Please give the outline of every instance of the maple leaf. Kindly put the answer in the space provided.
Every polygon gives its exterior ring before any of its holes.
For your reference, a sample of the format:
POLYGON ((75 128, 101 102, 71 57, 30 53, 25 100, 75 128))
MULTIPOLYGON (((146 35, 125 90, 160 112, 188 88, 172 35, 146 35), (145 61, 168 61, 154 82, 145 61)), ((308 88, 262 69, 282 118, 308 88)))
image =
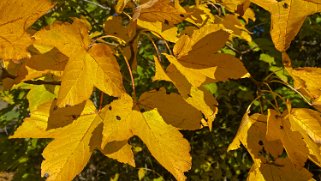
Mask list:
POLYGON ((223 7, 225 7, 229 10, 233 12, 238 11, 239 11, 240 8, 242 8, 242 12, 244 12, 244 11, 249 5, 249 0, 218 0, 218 2, 223 3, 221 4, 225 6, 223 7))
MULTIPOLYGON (((200 5, 190 8, 186 8, 186 10, 188 13, 188 15, 185 21, 189 22, 198 27, 201 27, 206 24, 213 24, 215 19, 214 15, 211 13, 210 9, 208 9, 206 4, 200 4, 200 5)), ((182 34, 184 34, 183 32, 182 34)), ((185 28, 186 30, 186 27, 185 28)))
POLYGON ((154 90, 144 93, 140 96, 139 103, 141 105, 148 110, 156 108, 162 116, 167 124, 170 124, 177 128, 189 130, 195 130, 201 128, 202 117, 202 113, 186 102, 179 94, 173 93, 167 94, 165 89, 161 88, 160 90, 156 91, 154 90))
POLYGON ((169 28, 165 28, 165 27, 162 23, 158 21, 154 22, 143 21, 143 20, 138 19, 137 21, 137 25, 142 28, 146 29, 150 31, 156 36, 168 41, 171 42, 175 43, 178 39, 178 28, 175 26, 169 28))
POLYGON ((207 121, 209 128, 212 129, 212 123, 216 115, 218 110, 217 107, 218 104, 216 100, 208 91, 201 87, 199 88, 192 86, 188 81, 175 67, 170 65, 165 72, 162 68, 160 64, 158 59, 156 57, 155 62, 155 64, 157 69, 156 72, 156 76, 154 77, 154 81, 157 80, 165 80, 173 83, 178 90, 178 91, 185 101, 203 113, 205 118, 207 121))
POLYGON ((194 72, 197 71, 197 78, 199 78, 199 82, 189 82, 193 85, 197 87, 206 82, 205 76, 213 81, 224 81, 230 78, 234 79, 243 77, 248 75, 247 71, 242 64, 238 59, 230 55, 225 54, 215 53, 216 52, 225 46, 225 44, 229 37, 229 33, 223 30, 222 31, 222 26, 215 24, 211 25, 207 25, 196 31, 192 34, 191 38, 185 35, 180 38, 175 45, 173 49, 174 54, 178 60, 178 62, 173 61, 177 69, 189 79, 194 78, 187 74, 190 72, 184 72, 185 70, 181 68, 185 66, 185 69, 193 69, 194 72))
POLYGON ((15 82, 18 83, 24 81, 30 80, 41 77, 49 73, 58 77, 62 77, 63 72, 65 67, 68 60, 68 57, 67 57, 56 49, 55 48, 50 51, 43 54, 39 54, 33 55, 30 59, 26 59, 22 61, 22 64, 17 71, 17 77, 15 78, 15 82))
POLYGON ((41 105, 52 100, 57 97, 58 91, 59 91, 58 86, 50 85, 30 85, 30 90, 27 95, 27 97, 29 105, 29 111, 32 112, 36 110, 41 105))
POLYGON ((318 165, 321 165, 321 157, 319 145, 318 145, 320 133, 319 134, 318 128, 321 126, 319 117, 317 117, 321 114, 312 110, 299 108, 295 108, 285 112, 279 117, 276 112, 272 110, 269 110, 267 137, 270 140, 275 140, 280 139, 287 153, 289 158, 294 165, 303 166, 308 157, 312 161, 318 165))
POLYGON ((120 16, 112 16, 108 18, 104 24, 104 30, 107 35, 111 35, 121 39, 126 42, 127 42, 132 39, 136 32, 136 26, 137 24, 132 21, 131 20, 128 24, 124 25, 123 20, 124 19, 120 16))
POLYGON ((118 0, 117 5, 116 3, 115 9, 116 13, 121 14, 123 10, 127 5, 127 4, 131 2, 130 0, 118 0))
POLYGON ((25 119, 23 123, 15 132, 11 138, 54 138, 54 140, 47 145, 43 152, 44 160, 41 167, 42 169, 42 175, 48 177, 47 180, 72 180, 75 176, 81 172, 86 165, 94 149, 99 149, 104 154, 109 157, 124 163, 128 163, 134 166, 133 154, 128 144, 121 142, 110 143, 101 149, 102 129, 102 118, 96 113, 96 109, 90 101, 75 106, 63 108, 55 108, 55 100, 41 105, 35 110, 31 111, 31 117, 25 119))
POLYGON ((313 176, 308 170, 303 167, 299 167, 299 168, 292 164, 290 160, 287 158, 282 158, 284 159, 279 159, 277 160, 273 163, 261 163, 258 167, 257 165, 253 165, 249 173, 247 180, 252 181, 256 181, 277 180, 285 180, 283 181, 292 180, 296 180, 300 181, 313 180, 312 176, 313 176))
POLYGON ((321 143, 321 120, 320 113, 316 111, 309 109, 302 108, 298 108, 296 109, 292 109, 291 114, 290 120, 292 120, 300 126, 309 136, 313 141, 319 144, 321 143))
POLYGON ((241 123, 239 127, 236 135, 233 140, 230 144, 228 148, 228 151, 233 150, 240 148, 241 142, 241 141, 246 140, 246 137, 248 133, 248 131, 252 125, 256 120, 260 119, 264 119, 265 118, 260 118, 261 115, 259 114, 255 114, 250 117, 248 114, 249 114, 248 110, 243 116, 241 123))
POLYGON ((191 158, 189 153, 190 149, 188 142, 183 137, 181 133, 174 127, 165 122, 156 109, 142 113, 137 111, 133 110, 133 101, 129 95, 123 95, 117 100, 115 100, 110 104, 104 107, 101 114, 104 124, 102 147, 111 142, 120 141, 126 141, 131 137, 135 135, 139 137, 144 142, 151 153, 156 160, 170 172, 174 175, 177 180, 185 180, 184 172, 190 169, 191 165, 191 158))
POLYGON ((26 50, 32 43, 31 37, 28 33, 28 28, 39 18, 47 12, 52 8, 54 4, 47 0, 32 0, 28 1, 22 0, 2 0, 0 3, 0 59, 9 60, 9 59, 18 60, 23 58, 30 57, 30 53, 26 50))
POLYGON ((268 134, 269 129, 266 124, 267 116, 259 114, 254 114, 249 116, 247 111, 243 117, 240 127, 233 141, 229 146, 228 150, 233 150, 239 148, 241 143, 243 144, 250 154, 254 162, 248 176, 247 180, 253 181, 260 180, 276 180, 274 179, 283 180, 294 179, 299 178, 303 180, 307 180, 312 178, 312 174, 307 171, 304 167, 298 167, 292 163, 292 160, 288 158, 283 158, 281 155, 283 151, 283 146, 280 140, 276 139, 274 140, 268 139, 268 134), (293 173, 294 169, 296 174, 284 174, 287 173, 293 173))
POLYGON ((284 0, 280 1, 274 0, 252 0, 250 1, 260 6, 271 13, 271 36, 275 46, 279 51, 283 52, 288 49, 292 40, 293 40, 299 31, 303 23, 307 16, 314 14, 321 11, 321 4, 314 0, 306 1, 308 0, 284 0))
POLYGON ((169 0, 149 0, 149 1, 137 7, 133 16, 133 20, 135 20, 139 19, 144 21, 153 22, 160 22, 165 23, 171 25, 179 23, 185 19, 186 18, 185 11, 181 8, 176 8, 171 5, 171 1, 169 0))
POLYGON ((302 67, 300 68, 286 68, 286 69, 294 80, 294 88, 298 90, 300 92, 305 96, 312 100, 312 105, 319 110, 321 110, 321 88, 320 84, 315 83, 320 81, 321 75, 321 68, 313 67, 302 67))
POLYGON ((283 144, 289 158, 292 162, 294 164, 300 166, 304 166, 305 161, 307 160, 309 151, 306 145, 302 139, 303 139, 301 134, 297 131, 293 131, 291 128, 291 123, 286 119, 281 118, 283 117, 278 116, 277 112, 273 110, 269 110, 268 114, 267 129, 266 135, 268 140, 281 140, 282 144, 283 144))
POLYGON ((320 118, 320 113, 316 111, 310 109, 300 108, 294 108, 293 110, 292 108, 290 115, 289 114, 289 119, 291 123, 291 128, 292 130, 300 132, 303 138, 303 140, 307 146, 309 150, 309 159, 315 163, 316 165, 321 166, 321 152, 319 144, 320 144, 320 134, 321 136, 319 129, 321 125, 320 118))
POLYGON ((75 18, 73 24, 65 23, 55 23, 48 28, 41 30, 34 35, 37 44, 52 46, 56 47, 60 51, 69 58, 68 62, 63 73, 61 87, 59 92, 57 105, 61 107, 68 105, 76 105, 88 99, 92 92, 94 86, 95 86, 106 94, 118 97, 124 90, 122 83, 122 78, 119 66, 109 46, 102 44, 95 44, 91 46, 90 39, 88 35, 89 27, 82 21, 75 18))
POLYGON ((240 23, 242 22, 239 20, 237 15, 233 15, 229 14, 230 15, 227 15, 222 18, 216 18, 214 23, 221 24, 228 30, 230 30, 232 31, 230 39, 231 38, 236 37, 241 38, 245 40, 250 43, 251 41, 252 43, 252 38, 249 32, 246 28, 244 23, 240 23))

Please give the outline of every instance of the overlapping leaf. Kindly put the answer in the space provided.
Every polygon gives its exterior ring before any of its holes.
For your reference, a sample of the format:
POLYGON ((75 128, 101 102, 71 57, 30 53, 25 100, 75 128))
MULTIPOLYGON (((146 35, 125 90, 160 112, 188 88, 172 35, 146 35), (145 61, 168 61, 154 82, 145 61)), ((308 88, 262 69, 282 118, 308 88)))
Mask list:
POLYGON ((134 20, 139 19, 144 21, 153 22, 160 22, 168 24, 175 24, 179 23, 185 19, 186 17, 185 12, 181 9, 183 8, 175 8, 172 4, 170 0, 150 0, 143 4, 142 4, 136 8, 133 17, 134 20))
POLYGON ((321 5, 318 1, 312 0, 284 0, 280 1, 274 0, 252 0, 250 1, 260 6, 271 13, 271 36, 276 48, 280 51, 284 52, 289 47, 291 42, 299 31, 306 17, 313 14, 321 11, 321 5))
POLYGON ((206 90, 202 88, 198 88, 191 85, 185 77, 177 70, 175 66, 171 65, 167 68, 166 72, 164 71, 160 65, 159 61, 156 57, 155 59, 155 63, 157 70, 154 80, 164 80, 172 82, 178 90, 178 91, 183 98, 186 102, 194 107, 198 110, 202 112, 204 116, 208 123, 209 128, 211 129, 212 127, 212 122, 213 122, 218 110, 217 111, 217 106, 218 104, 214 97, 206 90))
POLYGON ((291 128, 291 124, 288 120, 278 116, 277 112, 273 110, 269 110, 269 114, 267 124, 267 139, 272 141, 275 140, 281 140, 282 143, 286 151, 289 158, 293 164, 300 166, 304 166, 304 164, 308 158, 309 151, 308 148, 303 140, 303 138, 301 134, 297 131, 293 131, 291 128))
MULTIPOLYGON (((182 36, 176 44, 175 44, 173 52, 179 62, 175 65, 178 70, 184 75, 185 75, 188 79, 189 75, 181 71, 183 67, 194 69, 194 71, 202 71, 202 74, 199 74, 200 82, 198 83, 205 83, 204 77, 200 77, 203 75, 213 81, 224 81, 230 78, 240 78, 247 75, 247 71, 242 64, 238 59, 230 55, 217 53, 217 51, 224 47, 227 40, 228 40, 229 33, 223 30, 221 26, 213 24, 214 25, 208 25, 194 32, 191 38, 187 36, 182 36), (180 64, 183 66, 178 65, 180 64)), ((198 84, 193 84, 193 82, 189 82, 196 87, 201 86, 198 84)))
POLYGON ((167 124, 170 124, 177 128, 183 129, 192 130, 200 129, 201 127, 202 113, 189 104, 178 94, 174 93, 166 94, 165 89, 161 89, 155 92, 155 90, 143 93, 139 100, 139 104, 143 106, 145 109, 150 110, 156 108, 163 117, 167 124))
POLYGON ((22 0, 2 0, 0 3, 0 58, 6 60, 12 59, 15 60, 20 60, 18 59, 29 57, 30 53, 27 51, 27 47, 31 45, 32 41, 31 37, 28 33, 28 28, 39 18, 51 9, 54 5, 48 0, 32 0, 28 1, 22 0))
POLYGON ((51 102, 48 102, 40 106, 31 113, 31 117, 24 120, 23 124, 19 127, 11 138, 54 138, 54 140, 48 144, 43 153, 45 159, 42 164, 42 175, 48 177, 47 180, 72 180, 75 176, 81 172, 86 165, 94 149, 99 149, 107 156, 111 158, 116 159, 121 162, 128 163, 134 166, 133 155, 129 145, 127 144, 115 142, 107 145, 101 149, 102 127, 101 128, 102 119, 96 112, 94 105, 89 101, 75 106, 64 108, 57 108, 55 105, 55 101, 51 102))
POLYGON ((41 54, 33 55, 30 59, 26 59, 19 68, 17 72, 17 77, 15 78, 15 82, 18 83, 24 81, 30 80, 41 77, 49 73, 58 77, 61 78, 65 67, 68 60, 68 58, 57 50, 58 49, 52 49, 52 50, 43 54, 41 54))
POLYGON ((48 28, 40 31, 35 34, 36 42, 37 44, 54 46, 55 47, 69 58, 68 62, 63 73, 62 82, 58 97, 58 106, 75 105, 87 100, 91 94, 94 86, 95 86, 107 94, 114 96, 119 96, 123 91, 122 78, 118 64, 114 57, 111 49, 106 45, 100 44, 90 45, 90 39, 88 35, 89 27, 82 21, 76 18, 72 24, 66 23, 55 23, 48 28))
POLYGON ((166 28, 166 25, 162 24, 162 23, 157 21, 155 22, 150 22, 137 19, 137 25, 141 27, 150 31, 158 37, 159 37, 165 40, 175 43, 178 39, 178 28, 175 26, 166 28))
POLYGON ((307 171, 304 167, 298 167, 293 163, 291 159, 282 157, 283 146, 280 140, 270 140, 266 134, 270 134, 266 123, 267 117, 259 114, 256 114, 249 116, 247 112, 243 117, 241 124, 236 136, 233 141, 229 146, 229 150, 233 150, 238 148, 241 143, 243 144, 250 154, 254 162, 250 171, 247 179, 251 181, 262 180, 287 180, 291 179, 298 180, 308 180, 312 178, 312 174, 307 171), (285 174, 290 172, 293 174, 285 174))
POLYGON ((160 164, 164 166, 167 170, 173 174, 177 180, 185 180, 184 172, 190 169, 191 165, 191 158, 189 153, 190 149, 188 142, 183 137, 181 133, 174 127, 165 122, 156 109, 142 113, 132 110, 133 104, 130 96, 124 95, 107 106, 102 110, 102 117, 104 120, 104 125, 102 146, 115 141, 126 141, 131 137, 135 135, 139 137, 146 145, 152 154, 160 164))
POLYGON ((320 68, 312 67, 305 67, 303 68, 287 68, 287 70, 294 80, 294 88, 301 92, 303 95, 312 100, 312 102, 313 106, 317 108, 319 110, 321 110, 321 85, 315 82, 319 82, 319 81, 321 77, 321 70, 320 68))
POLYGON ((317 128, 321 126, 319 117, 321 115, 313 110, 296 108, 288 112, 283 113, 283 115, 278 115, 274 110, 269 110, 269 114, 267 136, 268 140, 275 140, 280 139, 287 153, 289 158, 293 164, 299 166, 303 166, 305 162, 308 158, 312 161, 318 165, 321 165, 320 146, 316 143, 318 143, 318 138, 320 135, 317 128))

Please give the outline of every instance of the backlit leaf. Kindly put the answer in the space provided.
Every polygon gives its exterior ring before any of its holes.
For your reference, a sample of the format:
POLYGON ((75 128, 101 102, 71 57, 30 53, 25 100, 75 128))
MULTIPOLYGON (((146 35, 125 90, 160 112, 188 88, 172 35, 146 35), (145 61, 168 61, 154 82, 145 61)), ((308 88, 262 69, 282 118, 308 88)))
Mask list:
POLYGON ((295 88, 299 91, 305 96, 306 96, 312 100, 312 104, 319 110, 321 110, 321 85, 315 82, 319 82, 319 81, 321 77, 321 68, 313 67, 304 67, 302 68, 286 68, 287 70, 294 80, 294 88, 295 88))
POLYGON ((147 2, 143 4, 142 4, 136 8, 133 17, 134 20, 139 19, 145 21, 152 22, 156 22, 156 21, 168 24, 176 24, 184 20, 186 16, 184 11, 180 11, 183 9, 178 9, 172 6, 170 0, 151 0, 147 2))
POLYGON ((149 111, 142 114, 137 112, 132 124, 137 125, 133 129, 133 133, 139 137, 144 142, 155 159, 170 172, 174 175, 176 179, 180 181, 185 179, 184 172, 188 171, 191 167, 191 157, 189 153, 190 149, 189 143, 185 140, 180 132, 175 128, 165 123, 164 121, 156 109, 149 111))
POLYGON ((52 8, 53 4, 48 0, 2 0, 0 3, 0 59, 9 60, 9 59, 18 60, 22 58, 30 57, 30 53, 27 51, 27 47, 31 45, 33 41, 27 31, 30 26, 39 18, 52 8))
POLYGON ((58 106, 62 107, 68 105, 73 105, 81 103, 89 98, 93 90, 93 86, 97 87, 107 94, 114 96, 120 96, 123 91, 122 80, 118 65, 116 60, 113 56, 111 49, 106 45, 93 45, 90 49, 90 39, 88 34, 89 28, 84 21, 77 19, 76 18, 72 24, 66 23, 55 23, 48 28, 50 29, 43 29, 35 34, 36 42, 37 44, 54 46, 65 55, 69 57, 69 59, 63 74, 61 87, 58 96, 58 106))
POLYGON ((314 14, 321 11, 321 4, 315 1, 297 0, 284 0, 280 1, 272 0, 252 0, 250 1, 260 6, 271 13, 271 36, 276 48, 283 53, 289 47, 291 42, 299 31, 303 23, 307 16, 314 14))
POLYGON ((303 166, 306 161, 308 157, 309 151, 305 143, 301 134, 297 131, 293 131, 291 128, 291 124, 288 119, 286 119, 280 115, 279 115, 273 110, 269 110, 268 120, 267 124, 267 131, 266 135, 267 139, 272 141, 275 140, 280 140, 284 146, 288 156, 292 163, 298 166, 303 166))
POLYGON ((146 92, 142 94, 139 100, 139 104, 148 110, 155 108, 157 108, 158 111, 162 116, 167 124, 170 124, 177 128, 189 130, 193 130, 200 129, 201 127, 202 113, 186 102, 180 95, 175 93, 167 94, 164 88, 157 91, 152 91, 146 92))
POLYGON ((132 109, 133 105, 132 99, 127 95, 123 95, 117 100, 115 100, 104 108, 102 116, 104 125, 102 147, 114 141, 126 141, 131 137, 135 135, 139 137, 144 142, 155 159, 175 176, 176 180, 184 180, 185 178, 184 173, 191 168, 191 158, 189 153, 190 149, 188 142, 183 137, 181 133, 174 127, 166 123, 156 109, 142 113, 132 109))

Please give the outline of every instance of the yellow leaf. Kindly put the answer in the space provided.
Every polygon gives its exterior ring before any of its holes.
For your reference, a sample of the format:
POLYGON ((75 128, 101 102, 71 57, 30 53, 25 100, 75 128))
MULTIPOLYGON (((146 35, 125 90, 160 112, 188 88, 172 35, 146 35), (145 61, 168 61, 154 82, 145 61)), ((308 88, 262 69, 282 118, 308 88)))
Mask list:
POLYGON ((212 67, 199 69, 188 68, 183 66, 174 56, 166 54, 164 54, 169 61, 171 63, 183 74, 191 85, 198 87, 207 82, 209 83, 209 79, 215 79, 214 74, 216 70, 216 67, 212 67))
POLYGON ((143 20, 138 19, 136 24, 142 28, 146 29, 150 31, 158 37, 159 37, 165 40, 175 43, 178 39, 178 28, 174 26, 167 29, 165 29, 163 24, 162 23, 158 21, 154 22, 143 21, 143 20))
POLYGON ((277 112, 273 110, 269 110, 268 114, 267 131, 266 135, 267 139, 272 141, 275 140, 280 140, 282 143, 286 151, 289 158, 293 164, 299 166, 303 166, 307 159, 309 154, 309 151, 306 144, 303 140, 304 139, 301 134, 297 131, 293 131, 291 128, 291 124, 289 120, 290 119, 285 118, 286 113, 282 113, 284 114, 284 116, 278 115, 278 113, 277 112))
MULTIPOLYGON (((312 174, 307 171, 303 166, 299 167, 291 162, 292 160, 288 158, 284 158, 281 156, 283 151, 283 146, 280 140, 269 140, 265 132, 270 131, 266 124, 267 117, 265 115, 255 114, 248 116, 247 112, 243 117, 241 125, 238 131, 236 136, 233 141, 229 146, 229 150, 239 148, 241 142, 250 154, 254 162, 248 176, 247 180, 252 181, 279 180, 307 180, 312 178, 312 174)), ((272 124, 270 121, 268 124, 272 124)))
POLYGON ((245 12, 243 16, 241 17, 247 22, 245 23, 249 23, 249 20, 255 21, 256 20, 255 13, 251 8, 248 8, 245 12))
POLYGON ((153 81, 159 80, 163 80, 171 82, 171 80, 165 72, 165 71, 162 66, 159 60, 156 56, 152 56, 154 57, 155 67, 155 76, 153 77, 153 81))
POLYGON ((130 0, 118 0, 117 5, 116 3, 115 10, 117 14, 118 12, 118 14, 122 13, 123 10, 126 6, 128 2, 129 4, 130 0))
POLYGON ((283 149, 282 145, 280 141, 271 141, 267 140, 265 134, 267 129, 266 124, 267 116, 263 115, 257 113, 250 116, 246 113, 245 113, 238 131, 232 143, 229 145, 228 150, 234 150, 239 148, 241 143, 244 145, 250 154, 255 164, 258 164, 270 161, 271 158, 266 157, 269 153, 275 160, 282 153, 283 149), (260 154, 264 148, 265 152, 264 154, 260 154))
POLYGON ((91 138, 96 136, 91 134, 101 121, 100 119, 95 119, 97 115, 93 114, 94 115, 85 115, 80 117, 72 123, 59 131, 59 134, 56 135, 54 140, 47 145, 43 152, 43 156, 45 160, 42 163, 41 168, 41 172, 42 176, 50 176, 46 179, 49 181, 60 181, 71 180, 83 170, 87 163, 90 158, 92 152, 95 147, 91 146, 90 143, 91 138))
POLYGON ((138 171, 138 179, 141 180, 145 177, 146 172, 144 168, 140 168, 138 171))
POLYGON ((201 87, 199 88, 193 87, 186 79, 175 67, 170 65, 167 69, 167 75, 170 77, 171 81, 175 86, 178 90, 178 91, 185 101, 203 113, 208 123, 210 130, 212 129, 212 122, 213 122, 218 110, 217 108, 218 104, 215 98, 206 90, 201 87))
POLYGON ((321 68, 313 67, 304 67, 300 68, 294 68, 296 69, 290 68, 286 68, 286 69, 292 77, 294 80, 294 88, 298 90, 300 92, 305 96, 306 96, 313 101, 312 104, 319 110, 321 110, 321 85, 317 83, 321 78, 321 68))
MULTIPOLYGON (((214 25, 207 25, 196 31, 192 34, 191 38, 185 35, 180 38, 175 45, 173 51, 179 62, 183 67, 190 69, 195 69, 192 71, 199 71, 207 77, 214 80, 210 81, 224 81, 230 78, 235 79, 243 77, 248 75, 248 73, 241 61, 233 56, 225 54, 215 53, 226 45, 225 44, 229 37, 229 33, 223 30, 221 26, 216 24, 214 25), (215 66, 215 71, 213 71, 215 66)), ((176 68, 189 79, 193 78, 187 73, 183 73, 179 68, 180 66, 176 68)), ((190 82, 197 87, 198 83, 194 83, 190 82)), ((200 81, 204 83, 204 76, 202 81, 200 81)), ((201 73, 195 73, 199 75, 201 73)))
POLYGON ((210 24, 212 25, 207 25, 198 30, 194 31, 190 39, 188 36, 183 36, 175 45, 173 51, 175 56, 179 59, 180 59, 184 56, 190 54, 194 54, 198 52, 202 52, 203 53, 207 52, 206 55, 213 53, 214 53, 225 46, 226 41, 228 40, 229 34, 228 32, 224 31, 222 26, 215 24, 210 24))
POLYGON ((185 11, 181 11, 184 9, 180 8, 176 8, 171 5, 171 1, 169 0, 151 0, 137 7, 133 16, 133 20, 135 20, 139 19, 145 21, 152 22, 156 22, 158 21, 163 23, 170 24, 170 25, 179 23, 185 19, 186 17, 185 11))
POLYGON ((290 116, 290 120, 293 121, 299 125, 309 136, 313 141, 319 144, 321 144, 321 116, 319 112, 311 110, 312 109, 298 108, 296 109, 292 109, 290 116))
POLYGON ((286 181, 290 180, 297 181, 306 181, 312 179, 312 175, 308 170, 303 167, 297 167, 291 163, 290 159, 286 158, 284 159, 280 159, 276 160, 274 164, 266 163, 261 163, 259 167, 255 165, 253 165, 249 173, 247 180, 250 181, 270 181, 268 180, 275 181, 286 181))
POLYGON ((238 10, 241 5, 242 7, 242 4, 247 3, 248 0, 217 0, 222 3, 222 5, 228 9, 230 11, 234 12, 238 10))
POLYGON ((92 46, 92 47, 89 51, 89 53, 93 59, 89 59, 95 61, 91 63, 92 69, 90 72, 93 77, 92 77, 94 82, 94 86, 101 90, 102 91, 110 95, 119 95, 120 92, 124 91, 123 89, 122 76, 120 72, 120 68, 115 57, 113 55, 112 49, 108 46, 104 44, 96 44, 92 46))
POLYGON ((115 36, 127 42, 133 38, 133 37, 136 33, 136 23, 135 23, 132 21, 129 22, 124 25, 124 22, 122 17, 120 16, 110 16, 106 21, 104 24, 104 30, 107 35, 110 35, 115 36))
POLYGON ((303 137, 303 140, 307 146, 309 150, 309 159, 319 166, 321 165, 321 152, 319 144, 320 144, 320 124, 320 113, 316 111, 308 109, 302 108, 295 108, 291 110, 291 115, 290 113, 289 119, 291 123, 291 129, 295 131, 299 131, 303 137))
POLYGON ((127 143, 127 139, 126 141, 116 141, 108 143, 103 150, 100 151, 106 156, 110 158, 115 159, 120 162, 129 164, 130 165, 134 167, 135 167, 135 164, 134 155, 130 145, 127 143))
POLYGON ((33 85, 29 92, 28 91, 27 97, 29 104, 29 108, 30 112, 31 112, 35 111, 38 107, 39 106, 54 99, 56 97, 58 90, 57 86, 47 85, 33 85))
POLYGON ((115 100, 110 104, 104 107, 100 116, 102 117, 104 125, 102 147, 103 147, 109 143, 116 141, 126 141, 134 135, 138 136, 146 145, 154 157, 170 172, 175 176, 177 180, 183 180, 185 177, 184 172, 190 169, 191 163, 191 158, 189 154, 190 148, 188 142, 183 137, 179 131, 174 127, 166 124, 164 120, 156 110, 149 111, 142 114, 138 111, 132 110, 133 104, 131 97, 125 94, 117 100, 115 100))
POLYGON ((310 1, 302 0, 285 0, 281 1, 265 0, 251 0, 251 2, 255 3, 271 13, 271 36, 275 46, 279 51, 284 52, 289 47, 291 42, 297 34, 301 27, 307 16, 314 14, 321 11, 321 4, 316 2, 315 0, 310 1))
POLYGON ((46 103, 41 105, 36 109, 31 112, 31 116, 27 118, 25 118, 22 124, 17 129, 14 134, 10 138, 53 138, 56 131, 54 130, 47 130, 48 120, 49 115, 52 102, 48 102, 46 103))
POLYGON ((228 151, 232 150, 236 150, 236 149, 240 148, 241 142, 242 141, 246 140, 248 130, 249 130, 252 125, 252 124, 256 122, 256 120, 261 119, 263 119, 259 117, 262 115, 258 114, 255 114, 250 117, 249 114, 249 112, 246 112, 243 116, 241 123, 239 127, 236 135, 233 140, 230 144, 228 148, 228 151))
POLYGON ((131 130, 131 126, 130 121, 132 118, 132 111, 133 103, 132 99, 129 95, 125 94, 118 98, 120 99, 115 100, 111 103, 109 105, 105 106, 101 112, 101 116, 103 120, 104 124, 103 131, 103 136, 102 143, 101 147, 104 148, 106 144, 115 141, 120 141, 127 140, 134 135, 132 134, 131 130))
POLYGON ((198 27, 201 27, 206 24, 213 24, 215 19, 214 15, 212 14, 210 10, 207 6, 206 4, 200 4, 200 5, 187 9, 189 15, 188 16, 185 20, 185 21, 189 22, 198 27))
POLYGON ((252 38, 250 34, 246 28, 244 24, 242 24, 240 20, 239 20, 237 15, 233 15, 229 14, 230 15, 223 16, 225 17, 221 19, 217 18, 216 21, 216 23, 221 24, 227 29, 232 31, 231 36, 232 34, 231 38, 236 37, 242 38, 243 39, 247 41, 247 42, 251 42, 252 40, 252 38))
POLYGON ((133 129, 133 133, 139 137, 144 142, 151 153, 155 159, 171 173, 173 174, 176 179, 180 181, 185 179, 184 172, 188 171, 191 167, 191 157, 189 153, 190 149, 189 143, 184 139, 182 134, 175 128, 171 126, 166 124, 156 109, 142 113, 136 112, 134 118, 136 119, 132 119, 132 124, 136 126, 133 129))
POLYGON ((142 94, 139 100, 139 104, 148 110, 156 108, 167 124, 170 124, 177 128, 188 130, 193 130, 200 129, 201 127, 202 113, 186 102, 180 95, 175 93, 167 94, 165 89, 162 88, 158 91, 152 91, 146 92, 142 94))
POLYGON ((54 75, 58 77, 61 77, 66 64, 68 60, 68 58, 57 50, 58 49, 53 49, 47 53, 34 55, 29 59, 26 59, 23 63, 23 65, 19 68, 18 72, 17 77, 15 80, 16 83, 33 79, 38 78, 49 73, 54 75))
POLYGON ((99 149, 104 154, 109 157, 130 165, 135 166, 133 155, 130 145, 127 144, 127 140, 118 142, 112 142, 106 145, 104 149, 100 149, 101 144, 102 132, 102 119, 96 112, 94 105, 89 100, 85 104, 64 108, 57 108, 55 105, 55 100, 42 105, 32 112, 30 118, 26 118, 21 126, 17 129, 15 133, 11 138, 26 138, 30 137, 35 138, 54 138, 54 140, 48 144, 43 153, 45 160, 42 164, 42 175, 48 177, 47 180, 59 180, 63 181, 68 180, 72 180, 75 176, 81 172, 86 165, 94 149, 99 149))
POLYGON ((54 46, 69 58, 68 62, 65 68, 62 79, 61 87, 59 91, 57 103, 59 107, 63 107, 67 105, 76 105, 88 99, 92 92, 94 86, 96 86, 107 94, 117 97, 121 95, 124 90, 121 80, 121 74, 119 71, 119 67, 116 60, 113 56, 111 49, 106 45, 90 45, 90 39, 88 33, 90 27, 83 21, 75 18, 73 24, 65 23, 55 23, 49 27, 50 28, 41 30, 34 35, 37 44, 54 46))
POLYGON ((2 0, 0 3, 0 59, 8 60, 10 59, 17 60, 31 56, 27 51, 27 47, 32 44, 32 40, 30 36, 26 30, 39 18, 52 8, 53 4, 47 0, 32 0, 28 1, 22 0, 2 0))

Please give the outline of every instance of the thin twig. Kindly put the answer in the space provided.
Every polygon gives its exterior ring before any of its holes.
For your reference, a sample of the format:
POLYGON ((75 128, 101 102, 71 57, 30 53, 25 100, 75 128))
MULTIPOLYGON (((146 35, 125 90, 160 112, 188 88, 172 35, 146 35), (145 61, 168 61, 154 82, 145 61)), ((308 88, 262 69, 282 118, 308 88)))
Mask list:
POLYGON ((269 82, 279 83, 284 85, 291 89, 293 91, 300 95, 300 97, 302 97, 305 102, 311 106, 314 105, 309 101, 311 100, 309 100, 300 92, 290 85, 287 84, 281 81, 276 80, 272 80, 269 82))
POLYGON ((100 112, 103 106, 104 96, 104 94, 101 90, 100 95, 100 99, 99 108, 99 112, 100 112))
MULTIPOLYGON (((127 56, 123 56, 124 60, 125 60, 125 62, 127 66, 127 68, 129 72, 131 78, 132 88, 133 90, 132 95, 134 103, 134 105, 136 105, 136 101, 137 103, 136 98, 137 98, 136 96, 136 92, 134 78, 131 68, 131 67, 126 57, 127 56)), ((121 53, 123 55, 123 51, 122 53, 121 50, 119 50, 121 53)))
POLYGON ((161 53, 159 51, 157 46, 154 41, 148 34, 144 33, 141 34, 143 34, 149 39, 153 46, 157 54, 157 56, 159 60, 160 62, 161 60, 161 53))
POLYGON ((111 8, 109 7, 104 6, 98 3, 88 0, 81 0, 91 4, 95 5, 103 9, 107 10, 111 10, 111 8))
POLYGON ((274 93, 272 89, 268 83, 264 82, 264 86, 265 84, 268 88, 270 92, 271 91, 272 96, 274 100, 276 107, 279 108, 278 101, 277 103, 276 96, 272 93, 274 93))
POLYGON ((49 85, 61 85, 61 82, 59 81, 49 81, 51 82, 47 81, 39 80, 31 81, 33 80, 27 80, 29 81, 24 81, 24 83, 36 85, 46 85, 44 84, 49 85))

